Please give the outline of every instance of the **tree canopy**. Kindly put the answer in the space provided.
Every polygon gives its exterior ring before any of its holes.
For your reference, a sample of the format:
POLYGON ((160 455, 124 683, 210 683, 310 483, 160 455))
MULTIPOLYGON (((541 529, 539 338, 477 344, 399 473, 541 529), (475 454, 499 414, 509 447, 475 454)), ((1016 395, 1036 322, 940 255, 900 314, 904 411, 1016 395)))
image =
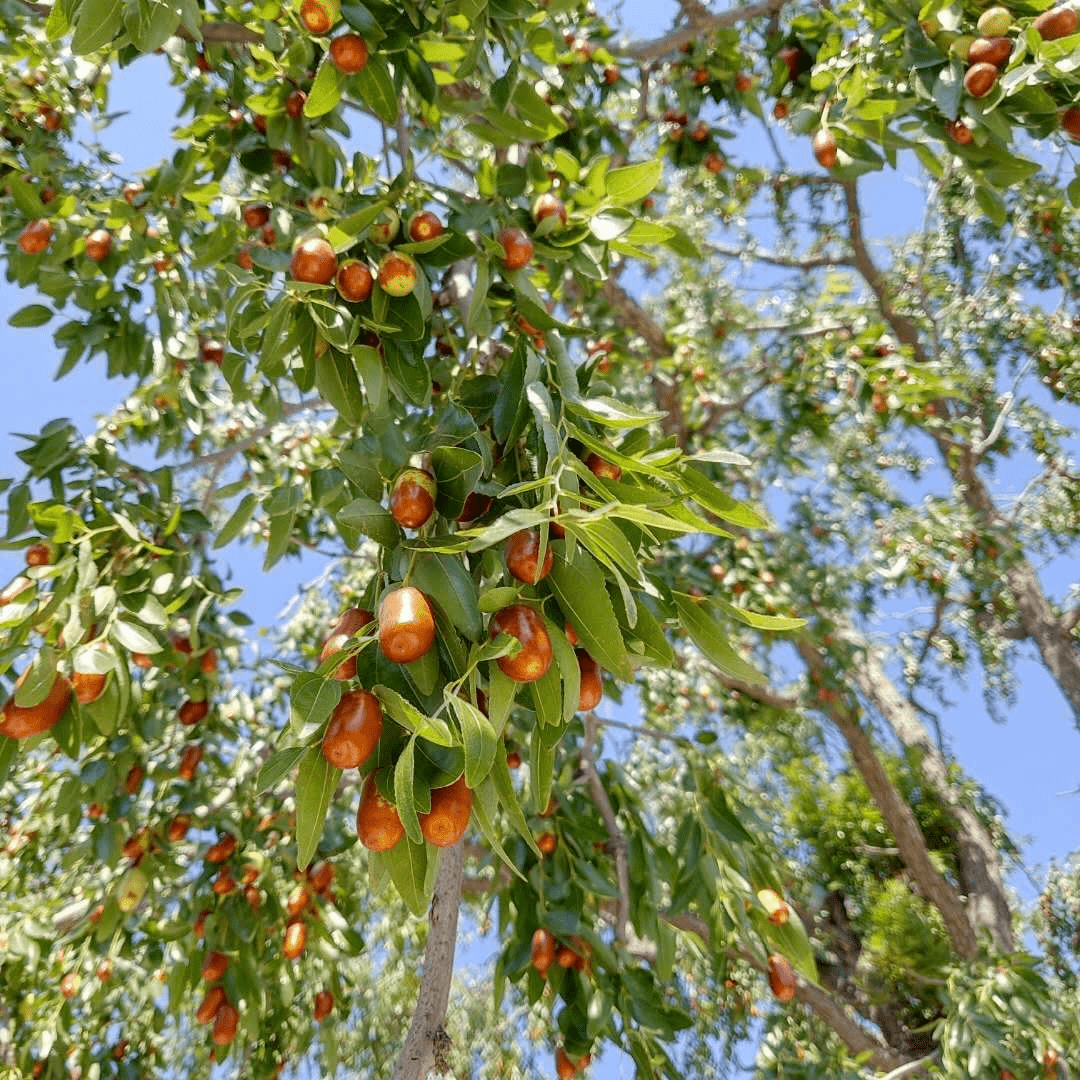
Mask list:
POLYGON ((733 1074, 750 1052, 755 1075, 800 1080, 885 1077, 1068 1078, 1080 1055, 1080 861, 1051 866, 1030 910, 1007 883, 1022 857, 998 803, 949 751, 958 682, 982 685, 988 725, 1015 700, 1017 662, 1034 656, 1053 682, 1059 707, 1080 722, 1080 595, 1067 570, 1080 552, 1080 473, 1077 469, 1080 35, 1073 5, 760 1, 732 8, 681 0, 649 38, 629 33, 612 10, 576 0, 278 1, 0 0, 0 234, 7 281, 30 292, 10 326, 51 329, 59 379, 86 364, 116 385, 116 407, 88 426, 59 418, 18 444, 24 474, 0 480, 9 581, 0 593, 0 830, 0 1077, 542 1076, 599 1073, 620 1051, 640 1078, 733 1074), (171 158, 132 176, 110 142, 117 72, 152 65, 180 96, 171 158), (918 183, 922 220, 885 243, 867 221, 868 182, 918 183), (257 626, 243 594, 296 559, 313 573, 273 627, 257 626))

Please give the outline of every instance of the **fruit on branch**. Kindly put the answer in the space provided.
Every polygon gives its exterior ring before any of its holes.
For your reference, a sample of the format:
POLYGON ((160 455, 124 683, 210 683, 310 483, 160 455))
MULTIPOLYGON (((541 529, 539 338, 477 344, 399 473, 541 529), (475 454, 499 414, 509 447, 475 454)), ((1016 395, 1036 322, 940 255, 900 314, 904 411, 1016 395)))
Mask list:
POLYGON ((788 44, 778 50, 777 55, 785 64, 788 69, 789 81, 795 80, 801 74, 809 70, 812 65, 812 61, 809 55, 800 45, 788 44))
POLYGON ((977 63, 969 67, 964 77, 964 87, 972 97, 980 98, 989 93, 997 80, 998 70, 994 65, 987 63, 977 63))
POLYGON ((20 250, 27 254, 38 254, 46 249, 53 235, 53 225, 46 219, 36 219, 25 226, 18 236, 17 243, 20 250))
POLYGON ((490 621, 490 633, 493 638, 504 632, 521 642, 521 650, 515 655, 505 655, 498 658, 497 663, 501 670, 514 681, 525 683, 537 681, 544 676, 549 669, 552 661, 552 649, 550 639, 541 617, 531 608, 523 604, 513 604, 497 612, 490 621))
POLYGON ((187 815, 178 815, 169 822, 167 830, 167 836, 170 842, 179 842, 184 839, 190 827, 190 817, 187 815))
POLYGON ((1044 12, 1035 18, 1032 25, 1045 42, 1076 34, 1080 21, 1080 17, 1075 9, 1062 5, 1044 12))
POLYGON ((790 907, 776 891, 771 889, 762 889, 757 894, 758 898, 768 913, 769 922, 775 925, 785 925, 790 919, 790 907))
POLYGON ((209 702, 205 700, 199 701, 188 700, 183 703, 178 711, 178 718, 183 726, 193 726, 205 718, 209 712, 209 702))
POLYGON ((308 95, 305 91, 297 89, 287 96, 284 106, 284 110, 287 116, 293 119, 298 119, 302 117, 308 95))
POLYGON ((599 478, 613 481, 617 481, 621 478, 622 470, 618 465, 608 461, 596 453, 590 453, 586 459, 585 464, 594 475, 599 478))
POLYGON ((393 208, 388 207, 383 209, 369 228, 366 239, 377 245, 382 246, 388 245, 397 235, 400 227, 400 218, 398 214, 393 208))
POLYGON ((783 120, 789 115, 789 107, 785 101, 778 101, 774 104, 773 111, 773 117, 778 120, 783 120))
POLYGON ((223 977, 228 966, 228 958, 219 951, 209 951, 205 959, 201 971, 201 976, 204 981, 215 982, 223 977))
POLYGON ((350 259, 342 263, 337 272, 336 279, 337 290, 344 300, 354 303, 359 303, 367 300, 370 296, 372 291, 374 278, 368 266, 364 263, 355 259, 350 259))
POLYGON ((288 915, 292 918, 296 918, 311 905, 311 894, 305 886, 301 885, 297 885, 290 893, 287 899, 286 908, 288 915))
POLYGON ((145 873, 137 867, 131 867, 121 879, 116 892, 117 905, 122 912, 127 913, 134 911, 145 895, 148 885, 148 880, 145 873))
POLYGON ((207 339, 200 342, 200 354, 203 360, 208 363, 212 363, 220 366, 223 360, 225 348, 222 342, 216 339, 207 339))
POLYGON ((311 33, 319 35, 325 34, 340 18, 340 0, 302 0, 300 7, 300 19, 303 24, 311 33))
POLYGON ((77 994, 81 981, 79 974, 72 972, 68 972, 62 977, 60 985, 62 995, 67 999, 71 999, 77 994))
POLYGON ((287 924, 285 934, 283 948, 284 955, 289 959, 295 960, 302 954, 306 946, 307 936, 307 924, 299 919, 294 919, 287 924))
POLYGON ((835 136, 829 128, 821 127, 814 135, 812 141, 812 149, 817 162, 824 168, 831 168, 836 165, 838 153, 837 142, 835 136))
POLYGON ((27 566, 38 566, 51 565, 53 558, 53 552, 51 546, 46 543, 36 543, 29 546, 26 550, 24 558, 27 566))
POLYGON ((506 227, 499 233, 498 241, 503 250, 503 262, 508 270, 518 270, 528 265, 534 255, 534 247, 532 241, 522 229, 514 227, 506 227))
POLYGON ((534 201, 532 208, 532 215, 535 222, 539 224, 548 217, 556 216, 561 226, 567 223, 567 212, 564 203, 558 196, 551 192, 546 192, 539 195, 534 201))
POLYGON ((128 795, 134 796, 138 794, 141 789, 145 776, 145 768, 140 764, 133 764, 129 770, 125 778, 124 785, 124 789, 128 795))
POLYGON ((0 607, 6 606, 20 597, 23 593, 32 588, 33 583, 29 577, 19 575, 10 582, 0 593, 0 607))
POLYGON ((345 693, 333 711, 322 741, 322 754, 329 763, 339 769, 356 768, 365 762, 374 751, 382 734, 383 716, 379 700, 366 690, 353 690, 345 693))
POLYGON ((363 846, 372 851, 389 851, 404 837, 404 829, 395 806, 383 797, 377 789, 377 771, 369 775, 365 781, 357 813, 356 824, 358 838, 363 846))
POLYGON ((520 530, 509 537, 506 547, 506 561, 508 569, 513 577, 526 584, 535 584, 547 576, 553 564, 553 549, 549 543, 546 548, 542 565, 539 559, 541 536, 539 529, 520 530))
POLYGON ((215 986, 208 989, 195 1015, 196 1021, 201 1024, 209 1023, 214 1019, 219 1009, 226 1001, 226 995, 223 987, 215 986))
POLYGON ((334 280, 338 266, 336 255, 328 242, 320 237, 312 237, 300 243, 293 254, 290 265, 291 276, 297 281, 326 285, 334 280))
POLYGON ((734 82, 736 91, 740 93, 747 93, 753 87, 753 79, 750 75, 743 72, 737 72, 734 82))
POLYGON ((981 37, 974 40, 968 50, 967 59, 970 64, 987 63, 999 68, 1008 61, 1012 50, 1012 40, 1006 37, 981 37))
POLYGON ((368 51, 366 43, 359 35, 352 33, 347 33, 338 36, 331 41, 329 48, 329 56, 332 64, 343 74, 355 74, 364 69, 368 60, 368 51))
POLYGON ((437 238, 444 233, 445 227, 438 217, 431 211, 419 211, 410 218, 407 228, 407 234, 413 242, 423 242, 437 238))
POLYGON ((380 286, 388 295, 395 297, 403 297, 412 293, 417 285, 419 271, 416 261, 409 254, 398 251, 391 251, 383 255, 379 262, 377 279, 380 286))
POLYGON ((334 1002, 334 998, 332 993, 328 990, 322 990, 316 994, 313 1012, 314 1019, 319 1023, 333 1012, 334 1002))
POLYGON ((433 615, 426 597, 415 587, 407 586, 390 591, 381 601, 378 617, 380 649, 389 660, 396 663, 409 663, 419 659, 429 651, 435 641, 435 628, 433 615))
POLYGON ((474 521, 483 516, 491 508, 493 501, 492 497, 478 491, 471 491, 465 499, 462 510, 456 521, 463 524, 474 521))
POLYGON ((431 791, 431 808, 429 812, 419 815, 420 828, 424 838, 437 847, 448 847, 458 842, 466 830, 471 814, 474 793, 466 786, 464 774, 451 784, 431 791))
POLYGON ((963 121, 957 119, 946 123, 946 132, 949 138, 959 145, 969 145, 973 140, 973 132, 963 121))
POLYGON ((1074 139, 1080 139, 1080 105, 1074 105, 1064 111, 1061 115, 1061 127, 1065 131, 1074 139))
POLYGON ((569 1080, 576 1075, 585 1071, 591 1062, 591 1054, 586 1054, 578 1060, 576 1064, 569 1058, 564 1049, 560 1047, 556 1051, 555 1060, 558 1080, 569 1080))
MULTIPOLYGON (((723 171, 726 165, 725 159, 718 153, 714 152, 710 152, 706 157, 704 162, 706 170, 715 175, 723 171)), ((601 363, 605 362, 602 359, 601 363)), ((598 370, 600 366, 598 363, 598 370)))
POLYGON ((227 833, 221 836, 217 842, 208 849, 205 857, 207 861, 213 864, 221 864, 228 860, 236 850, 237 844, 236 837, 227 833))
POLYGON ((108 230, 101 228, 92 231, 87 237, 85 249, 87 255, 92 261, 101 262, 110 254, 112 246, 112 235, 108 230))
POLYGON ((436 477, 425 469, 409 468, 400 473, 394 482, 389 501, 390 512, 395 521, 404 528, 419 529, 429 520, 433 512, 437 490, 436 477))
MULTIPOLYGON (((72 685, 62 674, 57 673, 46 697, 34 706, 20 706, 16 704, 14 693, 3 707, 3 720, 0 724, 0 734, 13 739, 29 738, 49 730, 57 724, 69 705, 72 695, 72 685)), ((16 692, 26 679, 31 669, 27 668, 15 683, 16 692)))
POLYGON ((235 1037, 238 1023, 238 1011, 226 1001, 219 1008, 216 1014, 212 1034, 213 1041, 216 1045, 224 1047, 230 1044, 235 1037))
POLYGON ((790 963, 785 957, 779 954, 773 954, 768 957, 768 976, 771 990, 776 999, 782 1003, 790 1002, 794 998, 796 991, 796 982, 794 973, 790 963))
POLYGON ((197 745, 189 745, 183 752, 178 769, 178 775, 185 781, 192 781, 197 768, 203 757, 203 749, 197 745))
POLYGON ((265 204, 251 204, 245 207, 242 212, 243 221, 248 228, 253 229, 261 228, 268 223, 270 215, 270 208, 265 204))
POLYGON ((578 711, 588 711, 596 708, 603 696, 602 677, 602 670, 597 662, 584 649, 576 649, 576 656, 579 664, 580 680, 578 711))
MULTIPOLYGON (((349 608, 340 617, 325 640, 319 658, 320 664, 345 648, 350 637, 365 626, 374 621, 374 613, 358 608, 349 608)), ((352 655, 335 669, 332 676, 335 680, 343 681, 356 677, 357 663, 356 656, 352 655)))
POLYGON ((553 854, 558 846, 558 839, 555 833, 551 832, 546 832, 537 837, 537 846, 542 854, 547 855, 553 854))
POLYGON ((81 704, 89 704, 98 699, 104 691, 107 680, 107 673, 85 673, 76 671, 72 674, 71 683, 75 698, 81 704))
POLYGON ((1011 13, 1004 6, 994 6, 981 13, 977 23, 977 29, 980 35, 985 38, 998 37, 1007 33, 1012 21, 1011 13))
POLYGON ((534 933, 531 941, 530 962, 542 977, 546 978, 548 971, 555 959, 555 940, 551 932, 544 928, 538 928, 534 933))

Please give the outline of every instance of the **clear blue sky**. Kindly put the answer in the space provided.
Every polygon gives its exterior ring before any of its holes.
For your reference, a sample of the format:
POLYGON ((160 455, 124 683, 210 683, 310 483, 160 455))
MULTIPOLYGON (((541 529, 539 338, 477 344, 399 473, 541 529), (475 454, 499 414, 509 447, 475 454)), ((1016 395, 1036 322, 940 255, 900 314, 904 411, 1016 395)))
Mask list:
MULTIPOLYGON (((1006 805, 1013 837, 1023 843, 1028 865, 1036 866, 1069 853, 1076 843, 1078 735, 1063 699, 1040 666, 1029 661, 1021 664, 1019 701, 1004 725, 995 725, 985 713, 978 685, 961 694, 959 706, 945 715, 948 741, 965 769, 1006 805)), ((6 325, 10 314, 36 298, 5 283, 0 286, 0 355, 4 355, 9 377, 0 406, 0 476, 19 476, 22 468, 14 455, 20 445, 10 432, 36 432, 48 419, 65 415, 84 427, 92 415, 113 406, 123 395, 119 381, 105 382, 99 363, 81 366, 57 385, 51 381, 58 359, 49 326, 34 330, 13 330, 6 325)), ((173 123, 176 95, 166 84, 164 62, 149 56, 115 75, 112 110, 131 110, 105 133, 107 144, 124 158, 123 172, 130 175, 154 165, 173 151, 168 135, 173 123)), ((886 174, 867 178, 865 202, 871 234, 880 238, 917 228, 924 210, 921 191, 902 175, 886 174)), ((243 555, 235 564, 239 582, 260 583, 241 603, 260 623, 272 624, 276 613, 293 594, 299 582, 313 579, 323 567, 318 557, 281 563, 269 578, 259 578, 258 560, 243 555)), ((601 11, 619 7, 623 21, 637 36, 652 36, 668 28, 676 5, 670 0, 630 0, 620 5, 600 3, 601 11)), ((1075 578, 1075 569, 1058 562, 1043 574, 1052 592, 1060 595, 1075 578)), ((633 1075, 633 1067, 611 1055, 593 1074, 603 1078, 633 1075)), ((785 152, 795 165, 811 165, 809 146, 804 141, 785 143, 785 152)), ((0 551, 0 583, 6 582, 21 567, 21 557, 0 551)), ((1032 897, 1031 887, 1019 875, 1013 880, 1023 896, 1032 897)))

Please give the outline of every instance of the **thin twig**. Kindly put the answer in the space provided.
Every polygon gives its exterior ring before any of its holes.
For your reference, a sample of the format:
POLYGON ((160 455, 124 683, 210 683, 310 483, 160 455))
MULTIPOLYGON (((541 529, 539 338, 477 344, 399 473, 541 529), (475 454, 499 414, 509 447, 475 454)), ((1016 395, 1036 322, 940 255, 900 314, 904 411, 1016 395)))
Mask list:
POLYGON ((655 60, 679 49, 684 45, 717 30, 748 21, 763 15, 771 15, 784 6, 785 0, 764 0, 758 3, 736 8, 723 12, 713 13, 702 7, 698 10, 688 14, 687 23, 656 39, 633 44, 623 49, 612 50, 617 54, 641 61, 655 60))

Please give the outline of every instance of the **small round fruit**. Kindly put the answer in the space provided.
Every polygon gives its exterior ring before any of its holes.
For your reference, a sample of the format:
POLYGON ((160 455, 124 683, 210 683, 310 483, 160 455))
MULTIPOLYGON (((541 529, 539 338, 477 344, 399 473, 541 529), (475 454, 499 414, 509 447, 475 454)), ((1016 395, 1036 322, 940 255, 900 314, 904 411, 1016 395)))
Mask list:
POLYGON ((1034 19, 1032 25, 1045 41, 1049 41, 1072 35, 1077 32, 1080 17, 1075 9, 1061 5, 1044 12, 1034 19))
POLYGON ((571 1080, 577 1074, 577 1067, 570 1059, 563 1048, 559 1047, 556 1051, 555 1056, 556 1073, 559 1080, 571 1080))
POLYGON ((365 781, 357 813, 356 824, 358 838, 363 846, 372 851, 389 851, 404 837, 404 829, 396 808, 379 793, 376 780, 377 772, 373 772, 365 781))
POLYGON ((215 1044, 223 1047, 229 1045, 235 1037, 238 1023, 238 1011, 230 1004, 226 1002, 219 1007, 215 1016, 212 1038, 215 1044))
POLYGON ((390 251, 383 255, 378 264, 377 280, 380 286, 388 295, 399 298, 411 294, 417 285, 419 270, 417 263, 409 254, 398 251, 390 251))
POLYGON ((313 1012, 314 1018, 319 1023, 333 1012, 334 1002, 334 998, 332 993, 327 990, 322 990, 316 995, 313 1012))
POLYGON ((490 633, 493 638, 504 632, 518 640, 523 648, 515 655, 500 656, 497 660, 500 669, 512 680, 525 683, 537 681, 544 676, 549 669, 552 661, 552 649, 550 639, 541 617, 531 608, 522 604, 515 604, 501 610, 492 617, 490 624, 490 633))
POLYGON ((216 951, 210 951, 205 958, 201 971, 201 976, 204 981, 215 982, 223 977, 228 966, 228 958, 223 954, 216 951))
POLYGON ((413 215, 408 222, 407 231, 410 240, 417 243, 435 239, 444 233, 445 227, 438 217, 432 211, 420 211, 413 215))
POLYGON ((387 245, 397 236, 400 226, 400 218, 398 214, 393 208, 388 207, 383 209, 368 230, 367 239, 376 245, 383 246, 387 245))
POLYGON ((293 119, 298 119, 302 117, 304 109, 308 96, 306 92, 298 89, 289 94, 285 101, 284 110, 287 116, 293 119))
POLYGON ((253 229, 262 228, 268 223, 270 215, 270 208, 265 204, 250 204, 244 208, 242 214, 244 223, 248 228, 253 229))
POLYGON ((342 263, 337 271, 336 280, 337 289, 342 298, 349 302, 356 303, 364 302, 371 296, 374 279, 369 267, 364 263, 355 259, 350 259, 342 263))
POLYGON ((520 753, 516 750, 512 750, 507 753, 506 759, 507 767, 512 770, 515 770, 521 768, 522 760, 520 753))
POLYGON ((53 235, 53 225, 46 219, 36 219, 25 226, 18 236, 17 243, 20 250, 27 254, 38 254, 46 249, 53 235))
POLYGON ((379 643, 381 651, 391 661, 397 663, 409 663, 419 659, 427 653, 435 641, 435 628, 433 614, 425 596, 416 587, 408 586, 390 591, 382 600, 379 611, 379 643))
POLYGON ((314 34, 325 34, 340 18, 340 0, 302 0, 300 7, 300 19, 307 30, 314 34))
POLYGON ((518 270, 528 265, 534 255, 534 246, 527 234, 521 228, 507 227, 501 231, 498 237, 498 241, 503 250, 503 263, 508 270, 518 270))
POLYGON ((36 543, 31 545, 27 548, 24 556, 27 566, 42 566, 51 564, 53 556, 52 550, 49 544, 45 543, 36 543))
MULTIPOLYGON (((363 627, 374 621, 374 613, 358 608, 349 608, 342 614, 324 642, 319 658, 320 664, 345 648, 350 638, 363 627)), ((353 655, 335 669, 332 677, 340 682, 356 677, 357 663, 356 656, 353 655)))
POLYGON ((555 940, 551 932, 544 928, 537 928, 532 937, 530 959, 532 965, 542 977, 546 977, 548 971, 555 959, 555 940))
POLYGON ((72 972, 68 972, 62 977, 60 985, 62 995, 67 999, 71 999, 77 994, 81 980, 79 974, 72 972))
POLYGON ((618 465, 608 461, 596 453, 591 453, 587 456, 585 464, 596 477, 617 482, 621 478, 622 470, 618 465))
POLYGON ((707 171, 713 174, 718 174, 724 170, 726 163, 724 158, 719 154, 715 152, 710 152, 705 159, 705 166, 707 171))
POLYGON ((826 128, 820 128, 814 135, 812 141, 812 149, 817 162, 824 168, 831 168, 836 165, 838 154, 837 141, 832 131, 826 128))
POLYGON ((226 996, 223 986, 214 986, 207 991, 195 1015, 198 1023, 205 1024, 214 1019, 219 1009, 226 1001, 226 996))
POLYGON ((389 501, 390 512, 395 521, 404 528, 419 529, 429 520, 433 512, 437 489, 434 475, 423 469, 409 468, 400 473, 394 482, 389 501))
POLYGON ((203 749, 197 745, 192 745, 185 748, 178 769, 178 775, 187 782, 194 779, 195 772, 203 757, 203 749))
POLYGON ((558 196, 551 192, 545 192, 538 196, 532 205, 532 214, 534 221, 538 224, 549 217, 557 217, 559 224, 564 225, 567 221, 567 212, 564 203, 558 196))
POLYGON ((381 707, 377 697, 365 690, 347 691, 334 709, 322 741, 322 754, 331 765, 340 769, 356 768, 365 762, 375 750, 382 732, 383 718, 381 707))
POLYGON ((354 74, 363 70, 368 60, 368 49, 364 40, 359 36, 353 33, 346 33, 335 38, 330 42, 329 53, 331 62, 342 74, 354 74))
POLYGON ((771 990, 776 999, 782 1003, 790 1002, 794 998, 796 991, 796 982, 794 973, 790 963, 786 958, 779 954, 773 954, 768 957, 768 975, 771 990))
POLYGON ((987 63, 976 63, 967 70, 964 77, 964 87, 972 97, 980 98, 989 93, 997 80, 998 70, 994 65, 987 63))
POLYGON ((236 850, 237 844, 236 838, 231 834, 223 834, 217 842, 208 849, 205 857, 207 861, 213 864, 220 864, 226 862, 236 850))
POLYGON ((205 700, 201 701, 188 700, 182 704, 178 712, 178 718, 183 726, 193 726, 205 718, 209 712, 209 702, 205 700))
POLYGON ((493 502, 492 497, 478 491, 472 491, 465 499, 462 510, 456 521, 461 524, 471 522, 481 517, 489 510, 493 502))
POLYGON ((958 119, 946 123, 946 133, 950 139, 959 145, 969 145, 973 140, 973 132, 962 120, 958 119))
POLYGON ((211 886, 212 891, 217 895, 224 896, 231 894, 236 888, 236 883, 229 870, 226 868, 220 871, 211 886))
POLYGON ((577 649, 576 654, 579 663, 580 679, 580 686, 578 711, 588 711, 596 708, 603 696, 602 677, 602 670, 594 659, 585 650, 577 649))
POLYGON ((747 93, 752 88, 753 80, 751 76, 743 72, 736 73, 734 84, 736 91, 740 93, 747 93))
POLYGON ((506 557, 507 567, 513 577, 526 584, 535 584, 547 576, 553 566, 553 550, 551 544, 547 545, 542 565, 539 558, 541 535, 539 530, 520 530, 509 537, 506 547, 506 557))
POLYGON ((204 362, 216 364, 218 367, 222 364, 224 356, 225 348, 223 343, 216 339, 206 339, 200 342, 200 354, 204 362))
POLYGON ((967 60, 970 64, 987 63, 999 68, 1008 61, 1012 51, 1012 41, 1006 37, 994 37, 988 38, 982 37, 974 40, 968 50, 967 60))
POLYGON ((338 263, 332 247, 326 240, 320 237, 314 237, 303 241, 295 250, 290 265, 291 276, 297 281, 326 285, 333 281, 337 272, 338 263))
MULTIPOLYGON (((0 734, 13 739, 25 739, 48 731, 57 724, 68 707, 72 694, 72 684, 58 672, 46 697, 36 705, 23 707, 16 704, 14 694, 3 706, 3 720, 0 724, 0 734)), ((23 683, 31 669, 27 668, 16 682, 16 689, 23 683)))
POLYGON ((783 101, 777 101, 773 108, 773 115, 776 120, 783 120, 789 115, 789 107, 787 103, 783 101))
POLYGON ((431 808, 428 813, 419 815, 420 827, 425 839, 438 847, 448 847, 458 842, 466 830, 471 815, 473 792, 466 786, 464 776, 460 776, 452 785, 431 790, 431 808))
POLYGON ((90 673, 74 672, 71 678, 72 687, 76 700, 81 704, 89 704, 98 699, 104 691, 107 680, 107 675, 103 673, 90 673))
POLYGON ((184 839, 190 827, 191 820, 188 815, 178 815, 170 821, 168 826, 167 835, 170 842, 178 842, 184 839))
POLYGON ((307 936, 307 924, 300 920, 293 920, 287 925, 284 939, 283 950, 285 956, 290 959, 295 960, 302 954, 306 946, 307 936))
POLYGON ((553 854, 558 846, 558 838, 554 832, 544 832, 537 839, 537 846, 543 855, 553 854))
POLYGON ((1012 15, 1005 7, 999 6, 990 7, 980 15, 977 24, 978 33, 984 37, 996 37, 1006 34, 1012 22, 1012 15))
POLYGON ((112 244, 112 235, 107 229, 96 229, 87 236, 85 249, 88 257, 95 262, 101 262, 110 255, 112 244))
POLYGON ((1062 112, 1060 120, 1062 129, 1068 133, 1073 139, 1080 139, 1080 105, 1075 105, 1062 112))

